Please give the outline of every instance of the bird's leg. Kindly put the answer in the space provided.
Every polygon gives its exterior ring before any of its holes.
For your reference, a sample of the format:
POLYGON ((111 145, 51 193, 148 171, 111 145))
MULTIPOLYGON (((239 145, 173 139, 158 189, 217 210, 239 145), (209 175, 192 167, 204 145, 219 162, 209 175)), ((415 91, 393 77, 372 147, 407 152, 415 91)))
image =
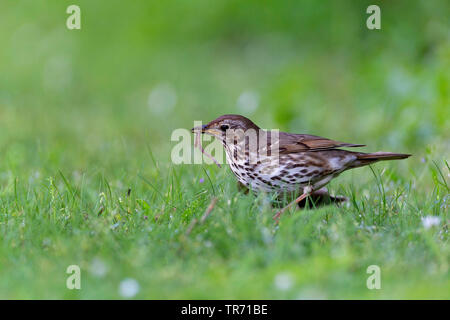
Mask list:
POLYGON ((277 224, 279 220, 281 215, 289 208, 293 205, 296 204, 306 198, 310 194, 304 193, 302 195, 277 212, 273 217, 274 220, 276 220, 277 224))
POLYGON ((278 223, 281 215, 290 207, 295 204, 297 204, 304 199, 310 195, 313 191, 312 187, 308 186, 309 187, 305 187, 303 191, 303 194, 296 199, 280 210, 273 216, 273 219, 277 221, 275 222, 278 223))

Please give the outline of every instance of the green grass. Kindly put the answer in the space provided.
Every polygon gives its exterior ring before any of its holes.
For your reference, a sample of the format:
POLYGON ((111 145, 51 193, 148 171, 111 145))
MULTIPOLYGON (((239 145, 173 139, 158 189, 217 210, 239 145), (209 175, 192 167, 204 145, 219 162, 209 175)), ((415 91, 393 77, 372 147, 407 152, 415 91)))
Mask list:
POLYGON ((129 8, 119 1, 79 1, 83 18, 81 31, 65 30, 65 9, 71 2, 4 1, 0 5, 0 186, 0 298, 120 298, 119 285, 126 277, 135 279, 141 288, 135 298, 158 299, 218 298, 270 299, 323 298, 450 298, 448 225, 450 136, 450 47, 448 39, 448 1, 382 3, 382 31, 370 31, 365 28, 365 8, 372 3, 297 1, 287 6, 271 3, 266 10, 256 10, 257 3, 236 1, 198 2, 143 2, 129 8), (347 205, 290 211, 276 227, 271 218, 275 210, 268 205, 269 195, 245 195, 239 192, 229 168, 218 169, 213 165, 174 165, 170 160, 172 130, 192 127, 194 120, 208 121, 224 113, 244 113, 262 127, 319 135, 347 142, 368 144, 364 151, 386 151, 412 153, 413 157, 400 161, 384 162, 344 173, 327 187, 334 193, 349 197, 347 205), (167 83, 177 95, 173 109, 155 112, 147 105, 150 91, 167 83), (257 111, 245 113, 235 102, 243 91, 254 91, 260 99, 257 111), (81 290, 66 289, 67 267, 74 264, 81 267, 81 290), (366 286, 368 265, 381 267, 381 290, 369 290, 366 286), (440 218, 439 224, 427 229, 421 219, 432 215, 440 218), (203 224, 199 222, 205 211, 214 196, 219 200, 203 224))
POLYGON ((352 202, 340 208, 332 206, 310 210, 294 211, 284 216, 279 226, 275 226, 271 218, 273 212, 263 195, 256 198, 238 192, 234 179, 228 169, 179 167, 153 162, 148 156, 148 167, 145 171, 115 176, 98 172, 74 174, 59 172, 52 177, 32 178, 26 181, 10 176, 2 189, 0 207, 2 211, 0 230, 2 234, 0 291, 3 298, 117 298, 120 280, 129 277, 136 279, 141 287, 138 298, 412 298, 449 298, 448 260, 449 256, 447 223, 448 189, 433 164, 425 164, 419 178, 413 180, 396 175, 397 165, 377 165, 374 170, 381 183, 364 168, 357 174, 345 174, 331 188, 350 197, 352 202), (72 264, 80 265, 82 272, 82 289, 71 291, 65 288, 66 268, 72 264), (366 268, 373 264, 379 265, 382 272, 382 289, 371 291, 366 288, 366 268), (219 200, 203 224, 198 223, 187 233, 193 219, 200 220, 214 193, 219 200), (287 290, 278 290, 274 281, 279 274, 288 276, 293 285, 287 290), (428 215, 440 216, 441 224, 426 230, 420 219, 428 215), (92 269, 99 259, 108 271, 100 277, 92 269), (434 187, 429 193, 422 192, 424 183, 434 187), (388 169, 379 177, 379 168, 383 166, 388 169), (211 177, 212 186, 207 182, 206 172, 211 177), (205 182, 199 184, 199 177, 205 177, 205 182))

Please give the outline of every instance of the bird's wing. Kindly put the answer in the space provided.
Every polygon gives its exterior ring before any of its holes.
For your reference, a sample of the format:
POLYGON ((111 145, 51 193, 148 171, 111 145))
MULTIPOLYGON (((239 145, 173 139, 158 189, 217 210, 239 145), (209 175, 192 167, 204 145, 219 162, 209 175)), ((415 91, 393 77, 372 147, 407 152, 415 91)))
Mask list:
POLYGON ((279 135, 279 153, 292 153, 306 151, 310 151, 332 149, 343 147, 361 147, 366 146, 361 144, 356 144, 346 143, 312 135, 300 134, 295 134, 280 132, 279 135))

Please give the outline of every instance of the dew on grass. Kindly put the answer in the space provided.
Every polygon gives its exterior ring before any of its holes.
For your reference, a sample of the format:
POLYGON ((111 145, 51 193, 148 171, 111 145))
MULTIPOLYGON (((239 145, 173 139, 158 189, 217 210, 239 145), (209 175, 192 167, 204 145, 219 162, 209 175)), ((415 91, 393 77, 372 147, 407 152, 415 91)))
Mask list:
POLYGON ((135 296, 139 291, 140 290, 140 286, 138 282, 134 279, 130 278, 126 278, 120 282, 119 289, 119 295, 124 298, 131 298, 135 296))

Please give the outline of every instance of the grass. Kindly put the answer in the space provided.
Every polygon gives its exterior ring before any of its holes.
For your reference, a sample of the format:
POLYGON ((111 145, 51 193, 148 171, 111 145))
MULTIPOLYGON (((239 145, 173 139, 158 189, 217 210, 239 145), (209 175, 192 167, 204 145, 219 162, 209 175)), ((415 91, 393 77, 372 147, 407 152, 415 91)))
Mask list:
POLYGON ((255 298, 267 299, 290 298, 447 298, 449 286, 448 271, 449 256, 447 223, 448 187, 433 163, 424 165, 422 179, 413 181, 397 176, 395 165, 383 165, 387 169, 380 173, 381 164, 374 167, 374 174, 347 174, 341 178, 349 184, 334 183, 332 187, 352 199, 348 204, 339 208, 333 206, 292 212, 284 217, 279 226, 275 226, 271 218, 273 211, 263 195, 256 197, 239 193, 234 180, 227 168, 177 167, 156 162, 145 171, 118 178, 98 173, 67 176, 60 171, 52 177, 23 181, 12 176, 2 189, 0 230, 2 234, 1 263, 2 280, 0 284, 1 298, 120 298, 118 287, 122 280, 130 277, 137 280, 141 289, 136 298, 255 298), (73 264, 80 265, 82 272, 82 290, 65 289, 66 268, 73 264), (380 266, 382 273, 382 290, 366 289, 367 267, 374 264, 380 266), (438 216, 442 222, 427 230, 420 219, 429 215, 438 216), (433 192, 423 194, 417 187, 434 176, 433 192), (214 195, 219 200, 204 222, 199 222, 214 195), (285 278, 287 288, 277 283, 285 278), (103 274, 94 268, 107 269, 103 274), (199 221, 192 227, 193 219, 199 221), (201 176, 206 182, 199 183, 201 176))
POLYGON ((144 1, 130 8, 117 1, 78 1, 84 18, 81 31, 65 30, 67 0, 47 5, 38 1, 6 1, 0 5, 0 70, 0 298, 64 298, 68 299, 123 298, 118 289, 126 278, 136 279, 140 288, 135 298, 157 299, 220 298, 282 299, 311 298, 446 298, 450 290, 448 229, 450 96, 448 22, 448 1, 382 3, 382 31, 369 31, 364 27, 366 3, 296 2, 288 6, 272 3, 267 10, 255 10, 256 3, 235 1, 189 4, 178 0, 169 5, 144 1), (239 192, 229 168, 218 169, 213 165, 174 165, 170 160, 172 131, 177 128, 192 128, 194 120, 208 121, 223 113, 243 113, 262 127, 319 135, 343 141, 369 145, 362 150, 413 153, 408 160, 385 162, 346 172, 327 186, 333 193, 345 195, 351 200, 345 205, 290 211, 276 227, 271 218, 275 210, 268 205, 269 195, 245 195, 239 192), (81 290, 66 289, 67 267, 75 264, 81 267, 81 290), (381 290, 370 290, 366 288, 367 266, 378 265, 381 270, 381 290), (241 108, 236 102, 244 92, 254 92, 258 101, 256 111, 241 108), (156 111, 148 96, 162 88, 167 108, 156 111), (439 223, 428 228, 423 219, 430 216, 439 217, 439 223), (218 199, 213 209, 202 223, 202 218, 213 197, 218 199))

